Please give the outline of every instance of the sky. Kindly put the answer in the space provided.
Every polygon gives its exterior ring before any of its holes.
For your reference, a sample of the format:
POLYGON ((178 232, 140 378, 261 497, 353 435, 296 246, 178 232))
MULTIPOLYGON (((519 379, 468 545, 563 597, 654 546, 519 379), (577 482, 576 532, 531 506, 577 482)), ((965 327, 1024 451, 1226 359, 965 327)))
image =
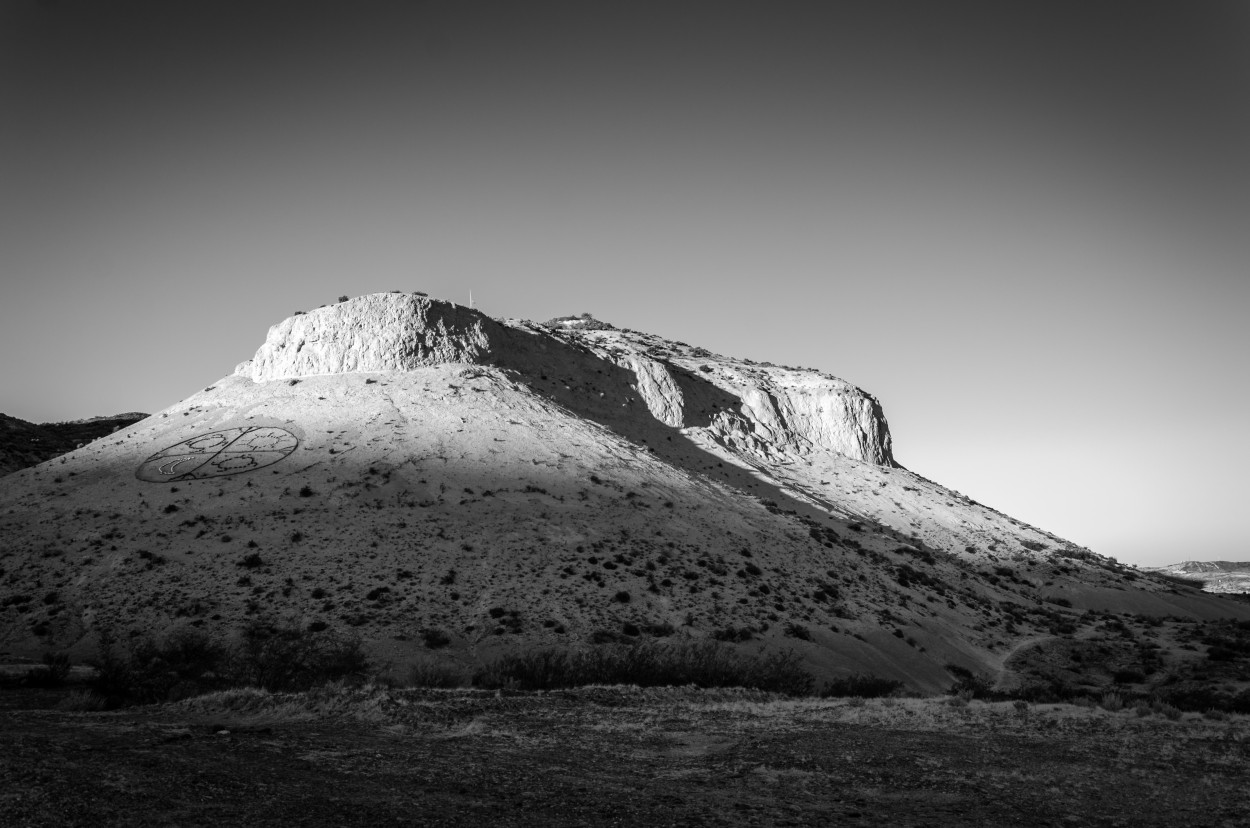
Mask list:
POLYGON ((37 422, 164 408, 232 371, 283 317, 350 295, 408 289, 477 306, 490 315, 537 320, 578 312, 734 356, 827 370, 881 399, 902 465, 986 504, 1129 564, 1250 558, 1244 521, 1250 446, 1246 357, 1250 352, 1250 6, 1239 2, 687 2, 570 3, 0 0, 0 412, 37 422))

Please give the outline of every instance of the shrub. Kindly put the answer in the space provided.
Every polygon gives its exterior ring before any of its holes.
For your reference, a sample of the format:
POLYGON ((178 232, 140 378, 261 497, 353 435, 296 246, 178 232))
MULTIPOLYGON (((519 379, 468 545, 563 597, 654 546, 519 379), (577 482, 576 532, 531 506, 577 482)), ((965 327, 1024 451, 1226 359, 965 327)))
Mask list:
POLYGON ((1151 706, 1152 711, 1161 715, 1170 720, 1176 721, 1181 718, 1182 711, 1176 707, 1168 703, 1156 700, 1151 706))
POLYGON ((101 634, 99 664, 90 689, 103 708, 171 701, 231 687, 253 686, 272 691, 295 691, 365 673, 370 667, 358 641, 327 634, 315 635, 295 627, 283 627, 256 621, 244 628, 239 645, 230 648, 195 630, 179 630, 159 642, 149 639, 134 645, 126 656, 117 652, 109 635, 101 634))
POLYGON ((159 643, 149 639, 135 645, 128 656, 122 656, 113 649, 111 636, 101 634, 99 663, 97 673, 91 684, 92 693, 101 698, 104 707, 111 708, 125 705, 153 703, 176 699, 223 688, 228 682, 224 675, 228 652, 226 648, 210 640, 205 634, 192 630, 182 630, 171 634, 159 643))
POLYGON ((1112 712, 1116 712, 1124 708, 1125 704, 1124 699, 1119 693, 1110 692, 1103 695, 1100 705, 1103 709, 1112 712))
POLYGON ((28 686, 44 688, 56 688, 64 685, 70 674, 71 664, 68 654, 47 652, 43 657, 43 665, 29 672, 23 682, 28 686))
POLYGON ((326 634, 311 635, 296 627, 277 626, 256 620, 244 628, 240 644, 233 655, 231 667, 236 683, 259 687, 273 692, 305 690, 314 686, 365 674, 370 666, 359 639, 326 634))
POLYGON ((444 630, 437 628, 429 628, 422 631, 421 635, 426 646, 431 649, 438 649, 448 646, 451 642, 451 638, 444 630))
POLYGON ((721 629, 715 630, 711 633, 711 637, 717 641, 738 643, 748 641, 755 637, 755 632, 750 626, 746 626, 739 628, 731 626, 721 629))
POLYGON ((543 690, 598 684, 630 684, 644 686, 742 687, 793 695, 804 695, 811 692, 813 679, 799 664, 797 657, 791 652, 744 658, 718 642, 671 644, 649 641, 622 647, 604 647, 582 651, 546 649, 504 656, 479 670, 473 677, 473 685, 490 688, 510 687, 525 690, 543 690))
POLYGON ((797 623, 791 622, 785 625, 783 633, 787 636, 806 641, 812 641, 811 631, 806 627, 797 623))
POLYGON ((617 643, 625 641, 621 633, 609 630, 596 630, 591 634, 590 639, 591 643, 597 645, 617 643))
POLYGON ((949 694, 971 699, 992 700, 1000 700, 1004 694, 992 690, 990 682, 986 677, 976 675, 966 668, 952 664, 947 664, 946 669, 958 679, 948 690, 949 694))
POLYGON ((869 674, 856 674, 851 676, 827 682, 820 692, 821 698, 839 697, 872 698, 891 696, 901 689, 904 685, 901 681, 884 678, 869 674))
POLYGON ((463 673, 454 667, 430 661, 418 661, 410 666, 407 677, 408 686, 422 688, 449 688, 462 687, 468 684, 467 680, 463 673))
POLYGON ((70 693, 60 700, 56 706, 56 710, 78 712, 96 712, 106 709, 105 700, 89 690, 77 690, 70 693))

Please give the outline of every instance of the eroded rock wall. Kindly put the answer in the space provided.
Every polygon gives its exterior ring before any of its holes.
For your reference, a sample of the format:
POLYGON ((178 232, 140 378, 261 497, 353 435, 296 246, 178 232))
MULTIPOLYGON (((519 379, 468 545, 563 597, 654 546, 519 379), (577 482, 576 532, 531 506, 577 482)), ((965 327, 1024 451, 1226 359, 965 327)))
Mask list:
POLYGON ((742 414, 752 423, 757 438, 795 454, 804 454, 815 449, 830 450, 851 458, 879 465, 893 465, 891 441, 887 423, 876 399, 858 389, 840 382, 817 382, 802 387, 786 388, 754 386, 742 389, 742 414))
POLYGON ((704 428, 715 439, 733 450, 768 459, 827 451, 877 465, 894 466, 888 426, 877 401, 856 386, 818 372, 767 366, 710 355, 706 351, 634 332, 594 331, 568 342, 545 329, 526 323, 500 323, 472 309, 412 294, 381 293, 363 296, 285 319, 272 327, 255 356, 237 367, 236 373, 257 382, 342 373, 404 371, 446 363, 490 364, 518 371, 519 375, 546 381, 549 376, 568 376, 568 388, 591 385, 585 378, 602 374, 603 359, 633 374, 633 392, 622 379, 622 390, 637 393, 655 419, 674 429, 704 428))
POLYGON ((406 371, 429 365, 457 362, 485 362, 502 341, 504 328, 478 312, 450 303, 410 294, 370 294, 285 319, 270 328, 265 342, 251 359, 239 365, 235 372, 258 382, 307 376, 354 372, 406 371))
POLYGON ((707 355, 697 360, 680 353, 677 343, 666 343, 665 348, 678 350, 670 359, 656 358, 644 344, 633 340, 630 333, 600 333, 590 341, 598 343, 600 355, 635 373, 637 391, 654 417, 670 426, 680 428, 706 428, 722 443, 736 451, 774 459, 779 455, 803 455, 813 451, 831 451, 861 461, 883 466, 894 466, 889 428, 878 400, 847 382, 812 371, 763 367, 707 355))

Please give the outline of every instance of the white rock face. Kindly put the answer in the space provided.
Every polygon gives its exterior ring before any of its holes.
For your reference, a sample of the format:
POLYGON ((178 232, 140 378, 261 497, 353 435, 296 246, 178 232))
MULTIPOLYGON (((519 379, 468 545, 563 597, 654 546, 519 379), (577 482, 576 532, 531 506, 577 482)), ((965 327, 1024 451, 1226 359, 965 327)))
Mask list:
POLYGON ((235 373, 259 382, 308 376, 355 372, 406 371, 429 365, 457 362, 483 362, 492 349, 492 336, 497 343, 503 327, 478 312, 450 303, 410 294, 381 294, 363 296, 286 319, 270 328, 266 340, 253 358, 237 366, 235 373))
POLYGON ((599 345, 600 354, 635 373, 637 390, 651 412, 659 420, 673 427, 706 426, 721 443, 736 451, 773 459, 777 454, 802 456, 813 451, 829 451, 876 465, 894 466, 889 429, 877 399, 846 382, 817 372, 753 365, 711 354, 694 355, 695 349, 668 342, 662 360, 649 356, 644 342, 635 341, 635 333, 598 332, 587 338, 599 345), (732 407, 710 412, 706 409, 731 401, 732 407))
MULTIPOLYGON (((753 387, 742 390, 742 413, 752 425, 754 439, 793 454, 803 455, 815 450, 823 449, 877 465, 892 465, 891 439, 879 405, 876 400, 858 389, 832 383, 814 383, 811 387, 784 389, 753 387)), ((743 439, 737 425, 726 421, 723 426, 725 439, 743 439)))
POLYGON ((626 369, 635 376, 634 389, 656 420, 676 429, 701 429, 726 448, 759 459, 775 459, 828 451, 875 465, 894 466, 888 427, 877 400, 849 383, 815 372, 759 365, 712 355, 699 349, 634 332, 612 330, 578 333, 577 348, 546 330, 519 322, 501 323, 463 306, 410 294, 371 294, 295 316, 274 325, 254 357, 238 366, 235 373, 257 382, 356 372, 410 371, 433 365, 452 363, 490 364, 508 368, 531 380, 581 372, 583 387, 602 359, 626 369))
POLYGON ((618 363, 634 372, 637 379, 636 388, 652 415, 665 424, 677 428, 685 426, 684 411, 684 396, 681 388, 673 375, 663 363, 631 353, 618 363))

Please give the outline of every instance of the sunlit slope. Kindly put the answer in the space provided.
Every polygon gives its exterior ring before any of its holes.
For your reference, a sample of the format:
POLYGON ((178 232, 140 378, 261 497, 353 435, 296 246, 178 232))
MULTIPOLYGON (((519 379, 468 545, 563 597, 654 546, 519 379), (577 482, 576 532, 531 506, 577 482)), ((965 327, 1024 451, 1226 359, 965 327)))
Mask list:
POLYGON ((1080 609, 1219 617, 1242 610, 1225 602, 1207 602, 1170 583, 1138 579, 1134 571, 1046 531, 1024 523, 900 466, 894 459, 890 432, 878 400, 847 382, 817 371, 734 358, 636 331, 598 330, 560 334, 629 369, 637 376, 636 386, 655 416, 681 426, 682 434, 709 457, 747 472, 757 486, 769 485, 786 494, 798 511, 877 526, 919 546, 949 555, 969 568, 985 571, 1012 570, 1041 598, 1063 600, 1080 609))
POLYGON ((503 648, 651 635, 701 637, 734 629, 736 636, 806 650, 815 667, 897 673, 927 684, 942 678, 940 667, 891 634, 896 627, 940 647, 943 659, 980 659, 979 645, 959 643, 947 627, 966 623, 960 612, 929 613, 900 608, 884 631, 878 609, 898 587, 872 559, 898 546, 892 539, 827 523, 863 549, 814 541, 806 524, 714 479, 681 467, 532 393, 498 369, 450 364, 393 374, 311 377, 295 383, 256 384, 236 376, 108 439, 8 480, 2 503, 6 577, 30 594, 7 605, 4 644, 12 651, 94 644, 92 630, 145 634, 183 623, 228 633, 246 618, 265 616, 359 633, 384 652, 403 658, 425 649, 424 630, 447 632, 452 650, 470 659, 503 648), (177 479, 188 466, 172 466, 168 483, 138 479, 149 458, 198 437, 251 428, 287 430, 300 440, 290 455, 253 471, 199 479, 177 479), (786 624, 803 625, 812 642, 785 635, 786 624))

